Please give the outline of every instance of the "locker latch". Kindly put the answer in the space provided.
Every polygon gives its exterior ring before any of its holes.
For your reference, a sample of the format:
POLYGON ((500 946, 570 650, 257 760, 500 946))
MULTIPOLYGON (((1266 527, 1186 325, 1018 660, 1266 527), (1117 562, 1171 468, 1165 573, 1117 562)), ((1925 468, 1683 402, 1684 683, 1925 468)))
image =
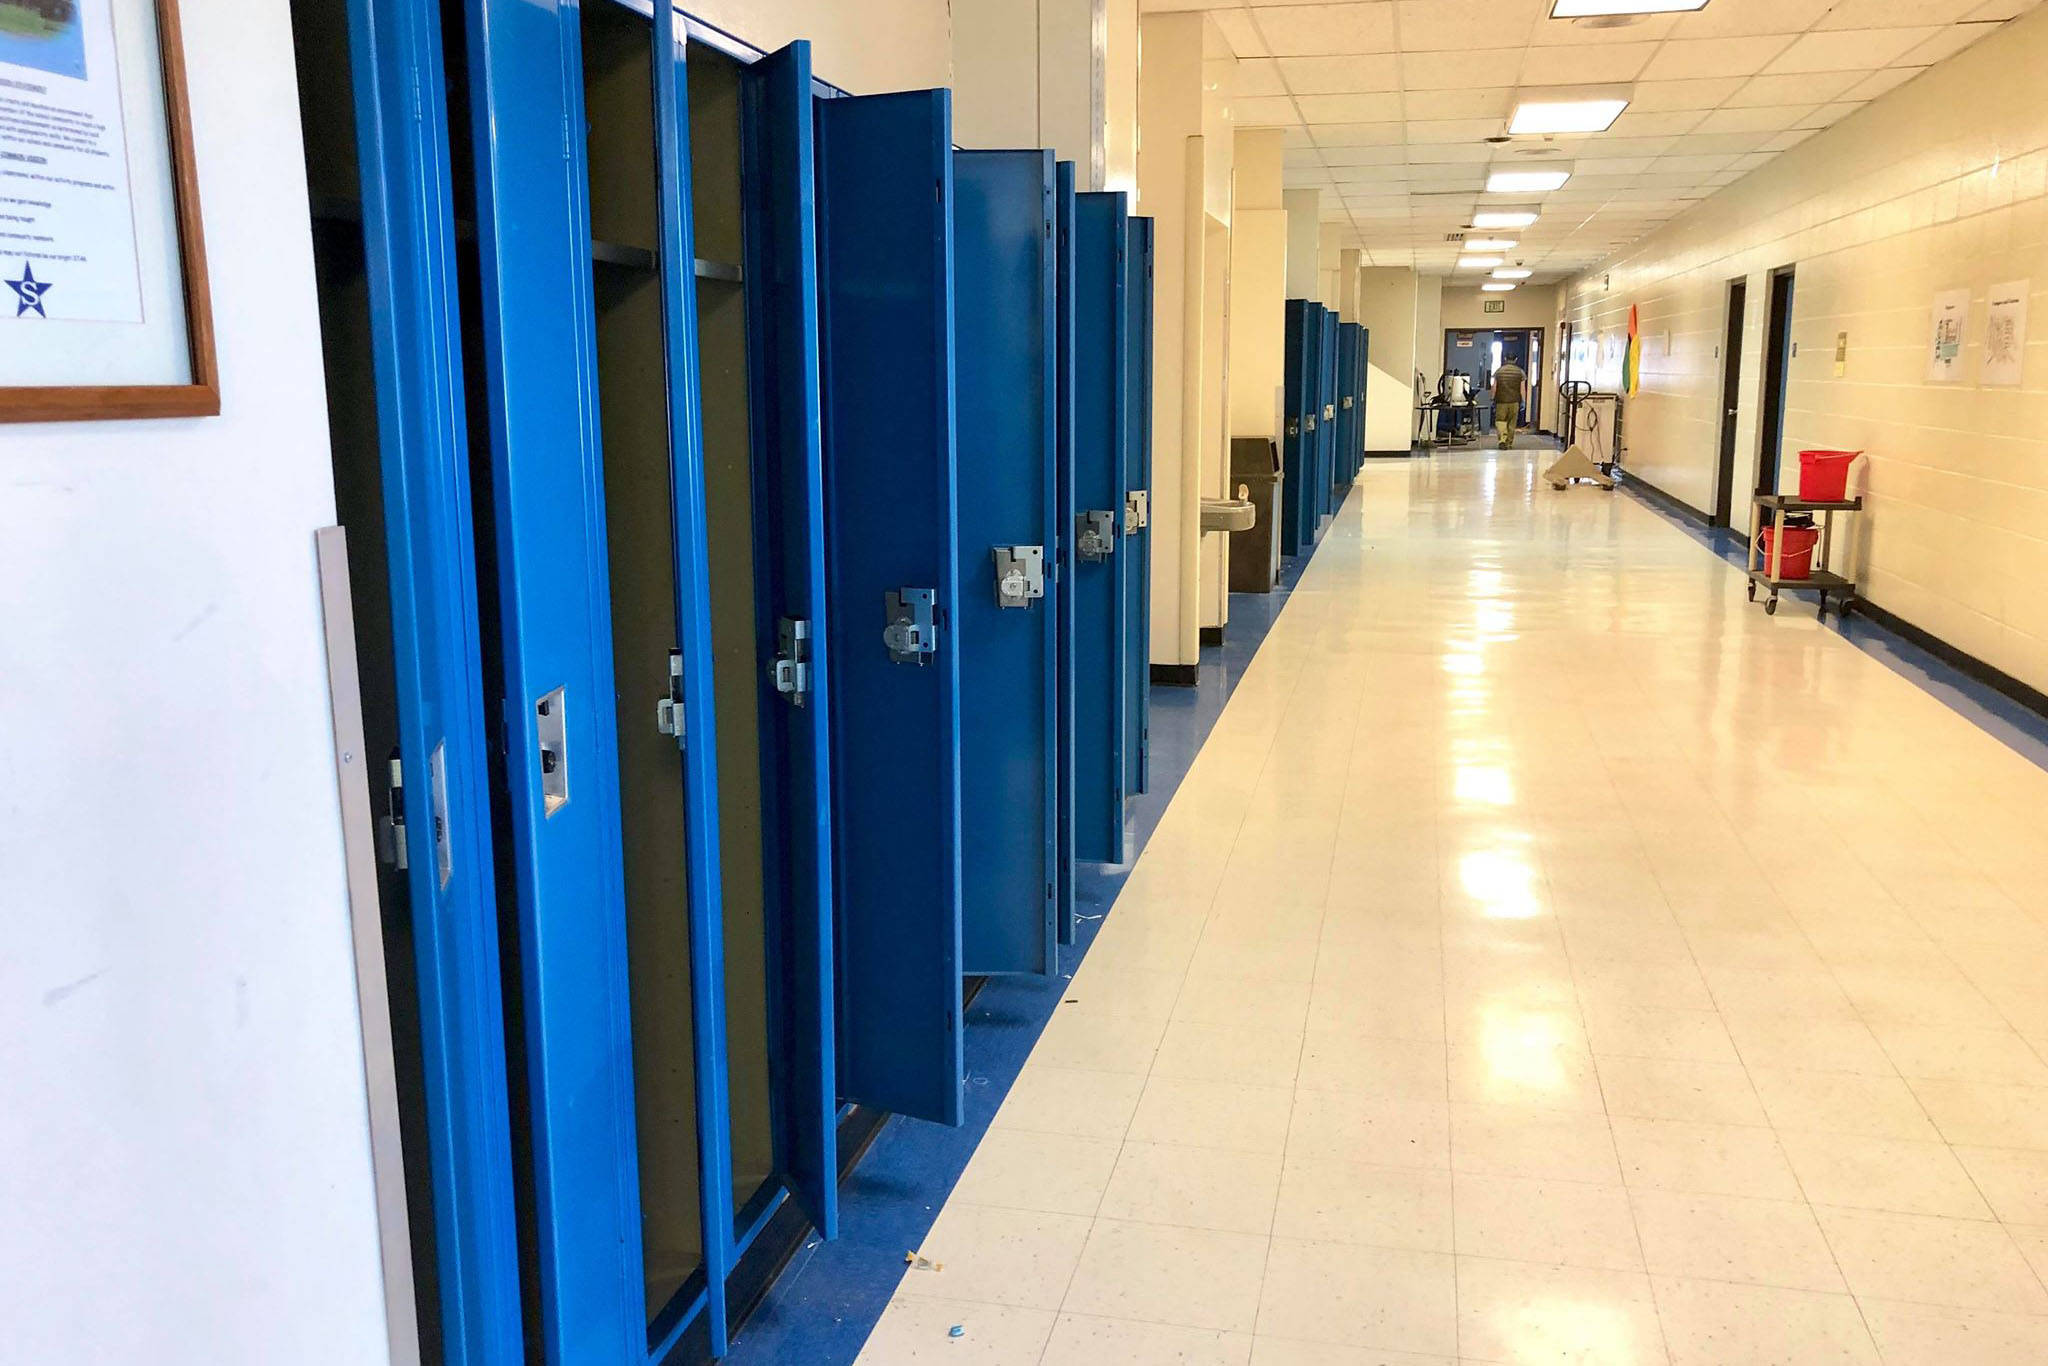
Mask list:
POLYGON ((1350 395, 1344 395, 1341 399, 1341 407, 1347 410, 1353 408, 1353 397, 1350 395))
POLYGON ((1298 436, 1301 431, 1301 425, 1299 421, 1291 420, 1287 423, 1286 430, 1286 435, 1291 437, 1298 436))
POLYGON ((1303 423, 1303 430, 1306 432, 1311 432, 1315 430, 1317 421, 1316 416, 1313 412, 1305 416, 1303 423))
POLYGON ((1108 510, 1091 510, 1079 514, 1076 553, 1079 560, 1086 562, 1105 562, 1114 552, 1115 514, 1108 510))
POLYGON ((1127 495, 1124 525, 1124 532, 1128 535, 1144 529, 1149 526, 1149 490, 1131 490, 1127 495))
POLYGON ((409 868, 408 840, 403 807, 404 783, 402 761, 395 753, 388 761, 387 812, 378 819, 376 833, 377 854, 380 860, 396 870, 403 871, 409 868))
POLYGON ((535 702, 535 723, 544 817, 551 817, 567 804, 569 796, 566 744, 566 689, 558 687, 535 702))
POLYGON ((794 706, 805 706, 812 689, 810 621, 801 619, 781 618, 778 623, 778 652, 770 667, 773 686, 794 706))
POLYGON ((1001 608, 1027 608, 1031 601, 1044 598, 1045 589, 1044 560, 1043 547, 1036 545, 995 546, 992 550, 997 605, 1001 608))
POLYGON ((936 590, 928 588, 904 588, 885 592, 885 610, 887 622, 882 638, 893 662, 923 665, 927 656, 936 652, 936 590))
POLYGON ((656 725, 658 733, 675 738, 679 747, 684 744, 686 736, 685 711, 682 679, 683 663, 680 651, 670 651, 668 658, 668 696, 657 700, 656 725))
POLYGON ((1325 404, 1323 410, 1323 416, 1325 420, 1332 420, 1335 416, 1335 404, 1325 404))

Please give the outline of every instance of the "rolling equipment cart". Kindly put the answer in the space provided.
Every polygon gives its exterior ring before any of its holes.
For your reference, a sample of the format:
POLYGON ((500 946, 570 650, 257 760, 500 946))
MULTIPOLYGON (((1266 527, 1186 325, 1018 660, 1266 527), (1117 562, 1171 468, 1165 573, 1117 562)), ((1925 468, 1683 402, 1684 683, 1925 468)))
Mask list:
POLYGON ((1760 584, 1769 589, 1765 612, 1775 615, 1781 588, 1814 589, 1820 596, 1818 616, 1824 620, 1830 593, 1838 595, 1838 617, 1846 616, 1855 598, 1855 582, 1829 570, 1834 513, 1861 511, 1862 497, 1836 500, 1806 500, 1793 495, 1762 494, 1753 498, 1755 512, 1771 514, 1769 527, 1760 526, 1750 542, 1747 569, 1749 601, 1755 601, 1760 584), (1788 530, 1798 530, 1787 519, 1797 514, 1818 514, 1817 543, 1789 552, 1786 543, 1788 530), (1803 559, 1809 566, 1804 573, 1784 574, 1786 568, 1798 569, 1803 559))

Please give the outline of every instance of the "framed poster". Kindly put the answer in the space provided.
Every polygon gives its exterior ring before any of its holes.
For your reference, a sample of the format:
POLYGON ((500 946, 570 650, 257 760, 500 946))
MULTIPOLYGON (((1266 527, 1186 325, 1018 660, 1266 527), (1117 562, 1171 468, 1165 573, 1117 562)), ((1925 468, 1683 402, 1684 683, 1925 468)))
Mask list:
POLYGON ((211 314, 176 0, 0 0, 0 422, 213 415, 220 411, 211 314))

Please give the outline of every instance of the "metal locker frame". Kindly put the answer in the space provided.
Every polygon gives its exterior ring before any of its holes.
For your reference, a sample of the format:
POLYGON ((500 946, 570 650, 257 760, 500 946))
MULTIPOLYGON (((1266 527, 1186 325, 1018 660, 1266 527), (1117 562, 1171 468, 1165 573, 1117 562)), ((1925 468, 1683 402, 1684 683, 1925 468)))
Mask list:
POLYGON ((385 511, 402 762, 447 817, 440 823, 414 813, 414 827, 431 833, 409 865, 426 1093, 443 1358, 453 1366, 495 1366, 524 1352, 483 701, 456 266, 456 228, 439 9, 395 0, 349 0, 348 13, 385 511))
POLYGON ((1356 462, 1362 412, 1358 391, 1358 339, 1362 329, 1357 323, 1341 322, 1338 331, 1339 352, 1337 448, 1334 459, 1332 499, 1335 505, 1341 505, 1345 490, 1357 472, 1356 462))
POLYGON ((1292 297, 1284 303, 1284 359, 1282 405, 1282 484, 1279 503, 1279 530, 1282 554, 1295 556, 1313 542, 1313 531, 1305 518, 1304 499, 1315 424, 1312 414, 1310 376, 1313 367, 1311 333, 1312 301, 1292 297))
POLYGON ((953 232, 956 271, 975 287, 956 296, 956 396, 969 467, 957 484, 961 594, 954 617, 961 638, 962 894, 962 967, 967 974, 1052 974, 1058 968, 1058 693, 1057 466, 1058 414, 1056 172, 1049 150, 954 152, 953 232))
POLYGON ((1318 480, 1314 493, 1318 518, 1327 518, 1334 510, 1335 463, 1337 456, 1340 360, 1338 343, 1339 316, 1335 310, 1326 308, 1321 316, 1322 332, 1318 355, 1322 367, 1320 385, 1321 420, 1318 430, 1318 480))
POLYGON ((1057 413, 1055 551, 1057 660, 1056 669, 1057 719, 1056 783, 1057 939, 1062 946, 1075 943, 1077 926, 1075 902, 1075 649, 1074 584, 1077 571, 1074 530, 1078 513, 1075 482, 1075 301, 1076 167, 1070 160, 1056 165, 1055 239, 1058 302, 1055 323, 1057 338, 1057 413))
POLYGON ((1129 317, 1126 352, 1129 393, 1126 457, 1125 648, 1126 719, 1123 769, 1126 796, 1149 791, 1149 734, 1150 700, 1149 655, 1151 569, 1150 502, 1152 479, 1154 240, 1154 219, 1139 216, 1130 218, 1127 265, 1129 317))
POLYGON ((831 709, 840 1089, 842 1098, 952 1125, 962 1119, 960 645, 953 617, 959 601, 955 433, 950 93, 940 90, 815 101, 829 645, 835 662, 831 709))
POLYGON ((1127 637, 1122 524, 1127 491, 1124 451, 1128 442, 1127 196, 1121 191, 1076 194, 1075 311, 1075 404, 1076 570, 1073 589, 1075 616, 1075 852, 1077 860, 1117 864, 1124 858, 1124 758, 1126 674, 1123 658, 1127 637))

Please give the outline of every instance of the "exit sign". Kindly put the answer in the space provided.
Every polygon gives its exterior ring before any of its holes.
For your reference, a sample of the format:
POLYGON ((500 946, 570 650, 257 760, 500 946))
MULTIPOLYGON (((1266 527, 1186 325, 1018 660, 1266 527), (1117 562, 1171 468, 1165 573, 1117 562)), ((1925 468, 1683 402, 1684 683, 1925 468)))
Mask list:
POLYGON ((1482 313, 1505 313, 1505 300, 1482 300, 1482 313))

